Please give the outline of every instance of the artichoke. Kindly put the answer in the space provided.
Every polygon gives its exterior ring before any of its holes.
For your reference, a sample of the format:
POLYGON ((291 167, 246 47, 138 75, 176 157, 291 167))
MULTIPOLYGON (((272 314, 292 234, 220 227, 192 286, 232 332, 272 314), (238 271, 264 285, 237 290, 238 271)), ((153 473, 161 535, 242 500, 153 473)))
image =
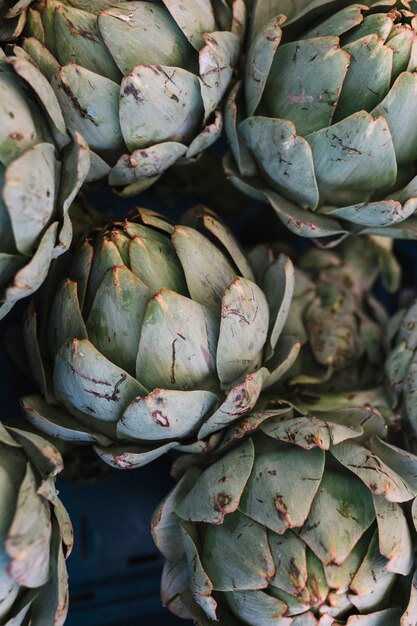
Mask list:
POLYGON ((405 430, 411 430, 412 438, 415 442, 417 435, 417 397, 416 393, 417 387, 417 301, 413 301, 406 307, 397 312, 390 321, 388 328, 388 338, 391 350, 385 364, 385 369, 388 385, 392 395, 392 403, 403 419, 405 430))
POLYGON ((68 125, 82 133, 93 152, 93 178, 108 176, 108 183, 127 195, 132 195, 154 183, 165 170, 177 161, 193 159, 217 139, 222 129, 221 101, 230 84, 238 56, 245 23, 245 5, 243 0, 196 0, 189 2, 174 0, 143 1, 77 0, 41 0, 29 12, 24 47, 51 81, 68 125))
POLYGON ((153 211, 140 210, 137 221, 117 223, 82 246, 64 280, 56 288, 51 278, 40 298, 38 308, 29 310, 26 321, 25 336, 30 368, 42 391, 42 396, 31 395, 23 399, 23 407, 30 421, 46 433, 64 439, 94 444, 99 455, 115 467, 130 468, 147 463, 173 447, 192 452, 207 451, 217 445, 226 426, 253 408, 262 390, 276 383, 293 363, 299 351, 299 341, 289 336, 281 336, 293 290, 293 269, 290 259, 283 254, 271 260, 257 285, 247 259, 231 234, 213 213, 198 209, 189 213, 184 224, 175 226, 153 211), (50 303, 46 292, 53 296, 50 303))
POLYGON ((69 555, 72 545, 72 525, 54 487, 55 476, 63 469, 62 459, 57 450, 40 436, 0 424, 0 543, 0 623, 5 626, 60 626, 64 624, 68 607, 68 590, 65 558, 69 555))
POLYGON ((27 9, 34 0, 0 0, 0 42, 9 41, 17 38, 22 32, 26 21, 27 9))
POLYGON ((305 237, 342 239, 350 232, 375 233, 392 237, 416 238, 417 234, 417 219, 414 215, 417 205, 417 131, 413 122, 417 99, 417 61, 416 2, 355 3, 326 0, 299 2, 282 2, 278 0, 256 0, 253 11, 244 85, 234 89, 227 104, 226 123, 232 154, 226 160, 226 169, 233 182, 242 190, 259 199, 270 202, 281 220, 290 230, 305 237))
POLYGON ((39 288, 46 276, 52 259, 58 256, 68 249, 72 235, 72 228, 68 210, 90 169, 90 158, 87 146, 79 133, 75 132, 71 138, 67 132, 57 99, 48 82, 32 63, 22 57, 3 57, 0 49, 0 319, 10 310, 16 301, 32 293, 39 288))
POLYGON ((180 617, 192 619, 201 626, 217 623, 227 626, 337 626, 415 626, 417 611, 417 579, 413 539, 417 517, 417 458, 384 441, 386 425, 375 409, 345 409, 307 417, 286 406, 256 416, 262 432, 245 439, 203 469, 196 464, 189 467, 175 488, 156 510, 152 523, 154 540, 166 559, 162 579, 162 598, 165 605, 180 617))
MULTIPOLYGON (((387 314, 381 305, 372 294, 372 289, 380 274, 378 267, 378 256, 381 251, 369 241, 367 247, 359 237, 339 246, 335 252, 313 248, 300 255, 295 265, 295 290, 284 332, 297 337, 302 343, 301 355, 287 375, 292 386, 314 388, 321 391, 341 392, 371 388, 382 383, 383 373, 381 366, 385 355, 385 329, 387 314)), ((395 265, 395 260, 392 256, 387 262, 395 265)))

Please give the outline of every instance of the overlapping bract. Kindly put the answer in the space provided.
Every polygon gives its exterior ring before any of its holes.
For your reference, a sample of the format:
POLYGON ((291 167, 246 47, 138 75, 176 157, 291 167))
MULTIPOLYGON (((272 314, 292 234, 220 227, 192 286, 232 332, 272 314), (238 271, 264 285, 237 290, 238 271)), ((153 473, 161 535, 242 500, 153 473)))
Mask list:
MULTIPOLYGON (((414 626, 417 612, 414 537, 417 508, 417 458, 385 442, 386 426, 379 413, 371 409, 348 409, 306 416, 284 407, 254 416, 262 432, 240 443, 203 470, 197 466, 190 466, 177 485, 155 512, 152 527, 155 542, 166 558, 162 581, 162 597, 164 604, 179 616, 205 626, 216 623, 232 626, 329 626, 338 624, 371 626, 414 626)), ((241 436, 237 425, 235 436, 241 436)))
POLYGON ((0 623, 5 626, 17 626, 29 624, 33 626, 60 626, 64 624, 68 608, 68 589, 65 559, 70 553, 73 539, 71 523, 55 489, 55 477, 63 468, 61 456, 53 446, 38 435, 0 424, 0 623))
POLYGON ((407 431, 411 426, 411 431, 414 435, 414 440, 417 435, 417 316, 417 304, 415 300, 407 307, 399 311, 390 321, 388 329, 388 335, 391 346, 391 351, 385 363, 385 369, 389 386, 392 394, 393 404, 398 409, 407 431))
POLYGON ((0 52, 0 319, 10 310, 16 301, 36 291, 45 279, 52 259, 66 251, 71 243, 72 227, 68 211, 89 170, 90 158, 87 145, 78 133, 69 136, 55 95, 47 80, 28 59, 17 57, 4 57, 0 52))
POLYGON ((10 41, 16 39, 22 32, 25 24, 28 7, 33 3, 33 0, 2 0, 0 3, 0 42, 10 41))
POLYGON ((23 399, 23 406, 31 422, 47 432, 65 439, 92 443, 107 462, 121 468, 129 468, 147 463, 171 448, 179 448, 192 452, 206 451, 217 445, 226 426, 253 408, 262 390, 274 384, 292 366, 300 347, 296 338, 281 336, 293 290, 293 269, 290 259, 284 255, 270 261, 257 285, 247 259, 231 234, 213 213, 198 209, 189 213, 184 225, 174 226, 161 216, 150 211, 140 210, 137 221, 120 223, 97 237, 93 246, 88 240, 75 256, 73 265, 50 304, 43 293, 36 311, 29 311, 26 326, 26 340, 31 368, 43 392, 43 397, 33 396, 23 399))
MULTIPOLYGON (((313 248, 294 258, 295 274, 295 289, 284 332, 297 338, 303 343, 301 353, 293 367, 288 373, 290 385, 326 393, 334 393, 374 388, 383 382, 383 373, 381 365, 385 356, 385 327, 388 315, 372 293, 373 286, 380 275, 379 266, 390 266, 387 272, 395 278, 396 267, 394 258, 370 239, 366 241, 357 238, 343 244, 334 251, 326 251, 313 248)), ((251 258, 261 255, 263 248, 254 249, 251 258)))
POLYGON ((415 6, 413 2, 355 3, 326 0, 286 3, 279 0, 258 0, 253 9, 250 41, 243 87, 234 91, 227 106, 226 125, 233 156, 227 160, 226 168, 233 182, 250 195, 270 202, 280 218, 291 230, 303 236, 343 238, 349 232, 371 232, 396 237, 416 238, 417 179, 415 175, 417 155, 417 131, 414 122, 417 91, 417 42, 415 6))
POLYGON ((51 81, 68 125, 82 133, 94 154, 91 177, 100 178, 107 176, 110 185, 117 187, 126 194, 132 195, 149 186, 169 167, 179 159, 192 159, 217 140, 222 128, 221 101, 230 84, 237 61, 245 26, 245 6, 243 0, 195 0, 191 2, 164 0, 155 2, 131 1, 40 0, 29 12, 24 47, 51 81))

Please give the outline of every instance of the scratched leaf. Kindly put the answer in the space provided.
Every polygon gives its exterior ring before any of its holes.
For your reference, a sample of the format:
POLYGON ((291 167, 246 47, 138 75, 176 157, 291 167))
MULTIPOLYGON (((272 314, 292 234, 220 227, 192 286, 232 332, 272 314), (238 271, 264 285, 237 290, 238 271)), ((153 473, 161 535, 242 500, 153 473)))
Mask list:
POLYGON ((190 142, 202 125, 203 115, 203 104, 198 80, 195 75, 181 68, 161 65, 136 65, 131 72, 122 79, 120 91, 120 123, 124 139, 128 149, 132 151, 167 141, 186 143, 190 142))
POLYGON ((334 472, 330 469, 326 469, 317 494, 311 506, 308 517, 300 531, 299 535, 324 564, 334 563, 341 564, 346 559, 360 538, 375 520, 375 513, 371 493, 367 487, 351 474, 334 472))
POLYGON ((130 439, 144 441, 161 441, 194 435, 207 414, 218 401, 217 395, 209 391, 199 390, 184 391, 161 389, 156 389, 144 397, 138 397, 133 400, 126 409, 117 424, 117 434, 120 439, 130 439))
POLYGON ((255 283, 245 278, 235 277, 232 283, 227 288, 222 299, 220 331, 217 353, 217 370, 222 387, 227 389, 239 381, 247 374, 258 369, 262 362, 263 351, 267 338, 269 323, 269 310, 265 295, 255 283))
POLYGON ((302 526, 309 514, 311 504, 320 486, 324 468, 325 457, 324 452, 317 448, 309 451, 292 446, 287 446, 273 450, 269 453, 257 455, 251 475, 240 501, 239 509, 246 515, 264 525, 271 530, 280 534, 284 533, 288 528, 298 528, 302 526))
POLYGON ((203 472, 200 477, 184 498, 177 504, 175 510, 178 516, 187 521, 200 522, 215 524, 223 523, 225 516, 237 510, 241 496, 252 470, 254 459, 254 447, 251 440, 247 439, 237 448, 222 457, 203 472))
POLYGON ((184 390, 199 389, 217 392, 218 386, 216 368, 216 353, 218 334, 218 323, 209 309, 188 298, 167 289, 163 289, 151 299, 146 307, 139 344, 136 366, 137 377, 148 389, 159 388, 184 390))
POLYGON ((58 399, 71 410, 72 408, 85 414, 98 422, 115 422, 120 418, 128 403, 138 395, 143 395, 146 391, 139 382, 107 359, 87 340, 69 339, 61 348, 55 359, 53 378, 55 391, 58 399))
POLYGON ((339 39, 335 37, 325 37, 292 42, 280 46, 275 54, 263 96, 263 100, 271 117, 289 120, 295 125, 297 134, 303 136, 326 127, 330 125, 349 63, 349 55, 339 47, 339 39))

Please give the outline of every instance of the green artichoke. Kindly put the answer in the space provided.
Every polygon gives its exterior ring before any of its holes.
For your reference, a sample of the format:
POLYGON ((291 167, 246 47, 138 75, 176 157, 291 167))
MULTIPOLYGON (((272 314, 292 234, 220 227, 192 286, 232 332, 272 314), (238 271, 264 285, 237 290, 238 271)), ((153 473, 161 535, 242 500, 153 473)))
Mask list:
POLYGON ((232 154, 226 160, 226 169, 233 182, 242 190, 259 199, 269 201, 284 224, 292 231, 306 237, 344 238, 349 232, 372 233, 401 238, 417 238, 417 219, 414 215, 417 207, 417 131, 413 120, 417 109, 417 62, 416 3, 406 1, 374 3, 337 2, 333 0, 308 0, 304 2, 286 2, 278 0, 256 0, 253 10, 249 45, 243 89, 235 88, 227 104, 226 123, 232 154))
POLYGON ((417 309, 417 301, 414 301, 405 308, 396 313, 390 321, 388 328, 388 334, 391 350, 385 364, 385 368, 388 385, 392 395, 392 401, 403 420, 406 431, 411 428, 414 441, 417 436, 417 309))
MULTIPOLYGON (((291 385, 324 391, 339 392, 368 389, 382 383, 383 373, 381 366, 385 355, 385 329, 387 314, 381 305, 372 294, 372 288, 379 277, 378 258, 381 251, 370 239, 367 246, 358 237, 330 252, 313 248, 300 255, 295 264, 295 290, 284 333, 298 337, 303 345, 300 355, 293 367, 287 374, 291 385)), ((395 258, 386 260, 395 264, 395 258)))
POLYGON ((73 537, 71 523, 55 488, 55 477, 63 468, 61 456, 53 446, 39 436, 16 428, 6 427, 0 422, 0 623, 5 626, 60 626, 64 624, 68 607, 68 590, 65 560, 71 550, 73 537))
POLYGON ((190 2, 175 0, 162 0, 150 2, 126 0, 112 2, 108 0, 42 0, 29 10, 24 47, 51 81, 68 125, 82 133, 93 152, 93 177, 108 176, 108 183, 128 195, 132 195, 154 183, 164 171, 178 160, 193 159, 217 139, 222 129, 221 101, 230 84, 237 61, 245 24, 245 5, 243 0, 194 0, 190 2))
POLYGON ((0 0, 0 42, 10 41, 17 38, 22 32, 26 21, 27 9, 34 0, 0 0))
POLYGON ((293 269, 290 259, 284 255, 271 259, 258 284, 246 257, 231 234, 213 213, 199 209, 189 213, 183 225, 174 226, 158 214, 143 210, 138 213, 139 221, 119 223, 95 237, 93 246, 88 240, 76 254, 66 279, 57 288, 50 280, 46 287, 52 296, 50 303, 45 292, 40 295, 38 308, 27 313, 25 336, 30 367, 42 391, 42 395, 23 398, 23 407, 30 421, 46 433, 64 439, 94 444, 98 454, 115 467, 128 468, 144 465, 173 447, 192 452, 207 451, 217 445, 226 426, 253 408, 262 390, 276 383, 295 360, 300 346, 298 340, 281 334, 288 312, 293 290, 293 269))
POLYGON ((372 409, 347 409, 305 417, 287 406, 255 416, 262 432, 247 438, 203 470, 196 465, 189 467, 175 488, 156 510, 152 523, 154 540, 166 559, 162 580, 162 598, 165 605, 180 617, 192 619, 201 626, 217 623, 227 626, 337 626, 415 626, 417 611, 417 579, 413 539, 417 517, 417 458, 385 442, 386 426, 379 413, 372 409))
POLYGON ((72 236, 72 227, 68 210, 90 169, 90 158, 87 146, 79 133, 75 132, 71 137, 67 132, 57 99, 47 80, 25 57, 3 57, 0 49, 0 319, 10 310, 16 301, 33 293, 44 281, 52 259, 60 255, 68 249, 72 236))

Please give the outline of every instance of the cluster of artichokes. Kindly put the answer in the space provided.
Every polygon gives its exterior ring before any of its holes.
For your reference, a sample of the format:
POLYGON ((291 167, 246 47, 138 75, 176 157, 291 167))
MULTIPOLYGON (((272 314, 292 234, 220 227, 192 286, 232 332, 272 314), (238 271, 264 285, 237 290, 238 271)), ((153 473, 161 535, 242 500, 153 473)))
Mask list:
POLYGON ((150 531, 165 559, 161 587, 162 603, 176 615, 200 626, 417 626, 417 304, 405 290, 393 239, 417 240, 417 158, 417 7, 406 0, 356 3, 332 0, 21 0, 0 0, 0 313, 14 357, 33 384, 20 400, 25 421, 9 416, 0 426, 0 626, 62 626, 68 611, 67 560, 73 541, 71 522, 54 483, 68 458, 68 478, 102 479, 104 468, 135 469, 170 453, 176 486, 156 509, 150 531), (206 174, 221 193, 228 178, 242 193, 242 216, 220 215, 200 203, 173 220, 166 202, 190 207, 174 184, 202 173, 205 153, 221 168, 206 174), (133 212, 118 211, 117 195, 136 198, 133 212), (99 210, 105 189, 115 210, 99 210))

